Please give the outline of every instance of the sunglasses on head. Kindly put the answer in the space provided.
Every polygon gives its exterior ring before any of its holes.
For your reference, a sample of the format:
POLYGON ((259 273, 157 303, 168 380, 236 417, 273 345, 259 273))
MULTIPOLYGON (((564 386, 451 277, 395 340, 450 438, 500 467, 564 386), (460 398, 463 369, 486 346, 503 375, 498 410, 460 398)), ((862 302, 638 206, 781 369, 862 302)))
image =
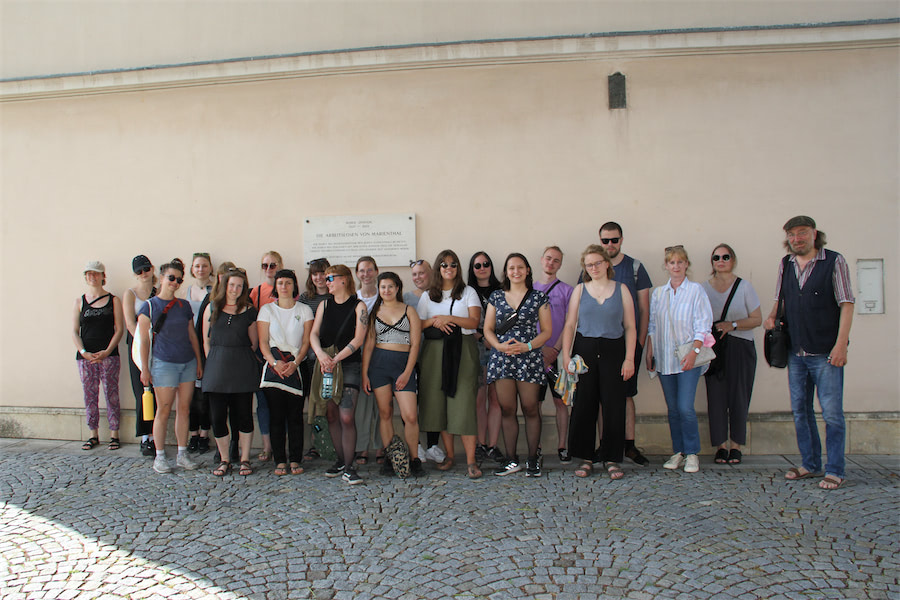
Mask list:
POLYGON ((612 243, 615 244, 619 243, 619 242, 621 238, 619 237, 608 238, 600 238, 601 244, 608 244, 612 243))
POLYGON ((233 267, 228 269, 227 273, 231 273, 238 272, 236 273, 246 274, 246 270, 242 268, 237 267, 233 267))
POLYGON ((148 265, 147 265, 140 267, 134 271, 136 275, 142 274, 148 272, 152 270, 152 266, 148 265))
POLYGON ((449 263, 445 262, 441 262, 440 265, 441 268, 457 268, 458 264, 455 262, 451 262, 449 263))
POLYGON ((663 251, 668 252, 676 250, 683 250, 685 246, 681 245, 673 245, 675 246, 670 246, 665 248, 663 251))
POLYGON ((175 275, 169 274, 165 277, 171 282, 177 282, 178 284, 182 284, 184 280, 183 278, 174 276, 175 275))
POLYGON ((487 268, 491 267, 492 262, 488 261, 483 261, 485 262, 478 262, 474 263, 474 269, 478 270, 483 268, 487 268))
POLYGON ((327 258, 318 258, 310 261, 308 262, 309 266, 324 264, 325 265, 329 265, 327 258))
POLYGON ((723 261, 730 261, 731 259, 731 255, 729 254, 725 254, 721 255, 715 254, 711 256, 714 262, 722 260, 723 261))
POLYGON ((263 270, 267 270, 272 268, 276 268, 278 267, 278 263, 271 262, 273 263, 263 263, 262 262, 261 267, 263 270))
POLYGON ((208 259, 210 258, 210 254, 206 252, 196 252, 195 254, 194 252, 192 259, 196 259, 196 258, 200 257, 208 259))
POLYGON ((412 268, 416 266, 424 263, 426 261, 423 259, 419 259, 417 260, 413 260, 409 261, 409 267, 412 268))

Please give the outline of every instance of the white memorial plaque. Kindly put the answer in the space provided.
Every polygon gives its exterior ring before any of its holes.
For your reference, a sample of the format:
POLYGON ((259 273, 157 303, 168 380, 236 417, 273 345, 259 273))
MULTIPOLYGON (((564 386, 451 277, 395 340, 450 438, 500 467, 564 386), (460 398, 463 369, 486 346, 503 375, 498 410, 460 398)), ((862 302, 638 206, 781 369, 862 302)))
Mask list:
POLYGON ((380 214, 376 215, 363 215, 310 217, 304 220, 303 240, 305 262, 319 258, 327 258, 331 264, 346 264, 353 270, 358 258, 362 256, 373 256, 382 271, 384 267, 407 266, 410 261, 416 260, 416 214, 380 214))

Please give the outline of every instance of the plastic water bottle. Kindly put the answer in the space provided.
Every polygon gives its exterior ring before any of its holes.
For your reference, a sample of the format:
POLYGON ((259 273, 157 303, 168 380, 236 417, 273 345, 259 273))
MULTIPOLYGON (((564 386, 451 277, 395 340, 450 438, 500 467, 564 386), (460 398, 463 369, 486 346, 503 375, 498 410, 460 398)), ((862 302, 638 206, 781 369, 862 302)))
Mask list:
POLYGON ((142 395, 142 401, 143 421, 150 421, 154 420, 155 413, 154 408, 154 397, 153 393, 149 387, 144 387, 144 391, 142 395))
POLYGON ((321 389, 321 397, 324 399, 332 399, 333 395, 333 372, 327 372, 323 374, 321 389))

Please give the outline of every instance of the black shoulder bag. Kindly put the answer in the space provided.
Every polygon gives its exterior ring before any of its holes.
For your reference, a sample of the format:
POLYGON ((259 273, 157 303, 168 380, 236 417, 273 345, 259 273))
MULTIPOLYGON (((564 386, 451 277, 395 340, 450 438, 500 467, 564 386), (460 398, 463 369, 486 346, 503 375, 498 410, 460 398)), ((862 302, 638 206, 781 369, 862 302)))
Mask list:
POLYGON ((708 377, 712 375, 718 375, 724 371, 724 354, 728 339, 728 332, 722 332, 716 329, 715 325, 726 321, 726 316, 731 303, 741 281, 741 277, 737 277, 734 283, 724 306, 719 320, 713 323, 712 334, 716 340, 713 349, 716 357, 711 362, 705 375, 708 377))
POLYGON ((783 368, 787 366, 791 345, 788 327, 784 314, 784 300, 783 295, 784 280, 786 276, 786 270, 791 267, 788 255, 783 259, 782 278, 782 284, 779 290, 778 306, 774 329, 766 331, 764 338, 764 356, 770 367, 783 368))

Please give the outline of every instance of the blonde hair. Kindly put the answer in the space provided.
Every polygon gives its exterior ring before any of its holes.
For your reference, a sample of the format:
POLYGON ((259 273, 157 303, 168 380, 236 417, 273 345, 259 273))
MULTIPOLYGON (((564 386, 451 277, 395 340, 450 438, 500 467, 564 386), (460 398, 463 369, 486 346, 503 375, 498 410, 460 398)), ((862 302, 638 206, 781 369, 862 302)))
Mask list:
POLYGON ((592 279, 585 266, 585 257, 590 254, 596 254, 601 256, 607 263, 607 278, 614 281, 615 273, 608 252, 601 246, 596 244, 592 244, 587 246, 581 255, 580 262, 582 269, 582 279, 584 282, 591 281, 592 279))

